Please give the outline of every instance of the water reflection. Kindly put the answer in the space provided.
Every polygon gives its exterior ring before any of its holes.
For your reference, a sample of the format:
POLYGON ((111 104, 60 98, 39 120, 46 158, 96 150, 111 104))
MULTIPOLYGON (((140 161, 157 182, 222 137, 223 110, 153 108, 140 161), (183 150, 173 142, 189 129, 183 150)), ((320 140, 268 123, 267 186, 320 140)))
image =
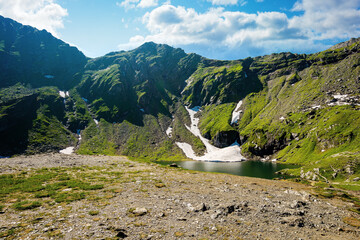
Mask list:
MULTIPOLYGON (((281 164, 270 162, 253 161, 235 162, 214 162, 192 161, 176 162, 176 164, 186 169, 193 170, 209 172, 213 172, 226 173, 235 175, 261 178, 272 179, 280 176, 274 173, 282 169, 289 168, 296 168, 299 166, 287 164, 281 164)), ((165 164, 164 162, 160 164, 165 164)))

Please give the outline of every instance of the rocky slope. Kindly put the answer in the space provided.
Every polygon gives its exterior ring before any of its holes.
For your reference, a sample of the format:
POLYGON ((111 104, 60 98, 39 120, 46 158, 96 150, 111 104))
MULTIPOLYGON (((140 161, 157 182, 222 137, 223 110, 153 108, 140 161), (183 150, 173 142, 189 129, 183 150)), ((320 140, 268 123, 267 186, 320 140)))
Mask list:
POLYGON ((346 192, 331 188, 325 191, 336 192, 338 197, 331 199, 324 199, 325 194, 319 194, 318 187, 308 187, 300 184, 284 181, 277 181, 218 174, 194 172, 151 164, 134 162, 122 157, 92 156, 49 154, 0 160, 0 190, 0 237, 8 239, 31 238, 48 238, 133 239, 300 239, 356 239, 360 237, 358 214, 347 210, 354 207, 353 203, 339 201, 351 196, 346 192))

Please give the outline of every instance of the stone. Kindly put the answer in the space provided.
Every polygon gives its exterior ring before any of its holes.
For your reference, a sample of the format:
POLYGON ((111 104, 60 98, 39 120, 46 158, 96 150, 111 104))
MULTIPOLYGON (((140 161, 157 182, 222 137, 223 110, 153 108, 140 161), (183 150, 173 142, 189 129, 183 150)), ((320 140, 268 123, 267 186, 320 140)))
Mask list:
POLYGON ((356 182, 359 181, 360 181, 360 177, 357 177, 352 180, 356 182))
POLYGON ((351 166, 349 164, 348 167, 347 165, 345 169, 346 173, 347 173, 351 175, 355 173, 354 172, 351 166))
POLYGON ((304 220, 305 219, 294 216, 290 216, 288 217, 282 217, 280 221, 281 224, 287 224, 292 227, 304 227, 305 223, 304 225, 304 220))
POLYGON ((136 216, 142 216, 148 213, 148 212, 146 208, 137 208, 131 212, 136 216))
POLYGON ((299 201, 295 200, 290 204, 290 208, 294 208, 292 209, 296 208, 299 208, 306 205, 306 203, 302 201, 299 201))
POLYGON ((196 207, 195 207, 194 211, 197 212, 204 212, 210 209, 211 208, 204 203, 203 203, 201 204, 196 207))
POLYGON ((179 167, 176 163, 172 163, 168 166, 178 168, 179 167))
POLYGON ((118 234, 117 232, 116 237, 121 238, 119 239, 123 239, 127 237, 127 234, 123 231, 118 231, 118 234))

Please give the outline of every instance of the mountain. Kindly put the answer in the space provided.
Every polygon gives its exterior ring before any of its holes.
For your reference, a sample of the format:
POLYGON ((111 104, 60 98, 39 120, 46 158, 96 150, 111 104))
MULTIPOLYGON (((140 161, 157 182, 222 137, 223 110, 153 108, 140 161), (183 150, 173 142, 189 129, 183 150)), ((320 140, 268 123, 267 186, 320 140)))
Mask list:
POLYGON ((76 85, 78 80, 75 75, 86 64, 87 60, 85 56, 74 47, 54 37, 45 30, 40 31, 29 26, 22 25, 10 19, 0 16, 0 80, 1 78, 0 87, 6 87, 11 86, 19 82, 30 85, 35 88, 40 86, 49 85, 56 86, 62 89, 66 88, 70 88, 76 85))
POLYGON ((75 48, 54 37, 46 31, 40 31, 29 26, 24 26, 10 19, 0 16, 0 109, 0 155, 10 155, 26 151, 33 152, 52 150, 56 150, 75 142, 76 140, 72 134, 64 125, 65 107, 61 98, 58 93, 59 89, 69 89, 76 85, 80 79, 80 73, 88 59, 75 48))
POLYGON ((121 154, 151 160, 180 160, 186 157, 176 143, 183 142, 190 144, 198 155, 204 153, 206 145, 185 126, 192 126, 187 107, 201 106, 201 111, 197 113, 201 135, 206 138, 215 146, 221 148, 229 146, 236 141, 241 143, 242 153, 249 159, 276 159, 281 162, 301 164, 302 168, 288 171, 293 174, 313 178, 320 176, 341 179, 360 176, 360 121, 360 38, 336 45, 325 51, 310 55, 287 53, 281 53, 232 61, 223 61, 207 59, 164 44, 147 43, 131 51, 113 52, 95 59, 88 59, 78 50, 55 38, 45 31, 40 31, 5 18, 0 18, 0 73, 0 155, 8 155, 60 150, 68 146, 75 146, 78 154, 101 154, 114 155, 121 154), (235 109, 238 117, 232 117, 235 109), (171 130, 171 138, 166 134, 171 130))

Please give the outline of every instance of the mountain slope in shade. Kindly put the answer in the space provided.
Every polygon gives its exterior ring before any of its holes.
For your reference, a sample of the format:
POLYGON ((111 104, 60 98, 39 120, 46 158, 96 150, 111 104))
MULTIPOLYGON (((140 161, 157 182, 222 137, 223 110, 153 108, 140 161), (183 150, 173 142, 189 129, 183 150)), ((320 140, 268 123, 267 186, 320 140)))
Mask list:
POLYGON ((40 31, 32 27, 22 25, 10 19, 0 16, 0 86, 5 87, 13 85, 19 82, 30 85, 33 87, 38 87, 46 85, 56 86, 62 89, 68 89, 76 85, 78 79, 76 75, 83 67, 87 61, 86 57, 77 49, 62 41, 54 37, 45 30, 40 31))

